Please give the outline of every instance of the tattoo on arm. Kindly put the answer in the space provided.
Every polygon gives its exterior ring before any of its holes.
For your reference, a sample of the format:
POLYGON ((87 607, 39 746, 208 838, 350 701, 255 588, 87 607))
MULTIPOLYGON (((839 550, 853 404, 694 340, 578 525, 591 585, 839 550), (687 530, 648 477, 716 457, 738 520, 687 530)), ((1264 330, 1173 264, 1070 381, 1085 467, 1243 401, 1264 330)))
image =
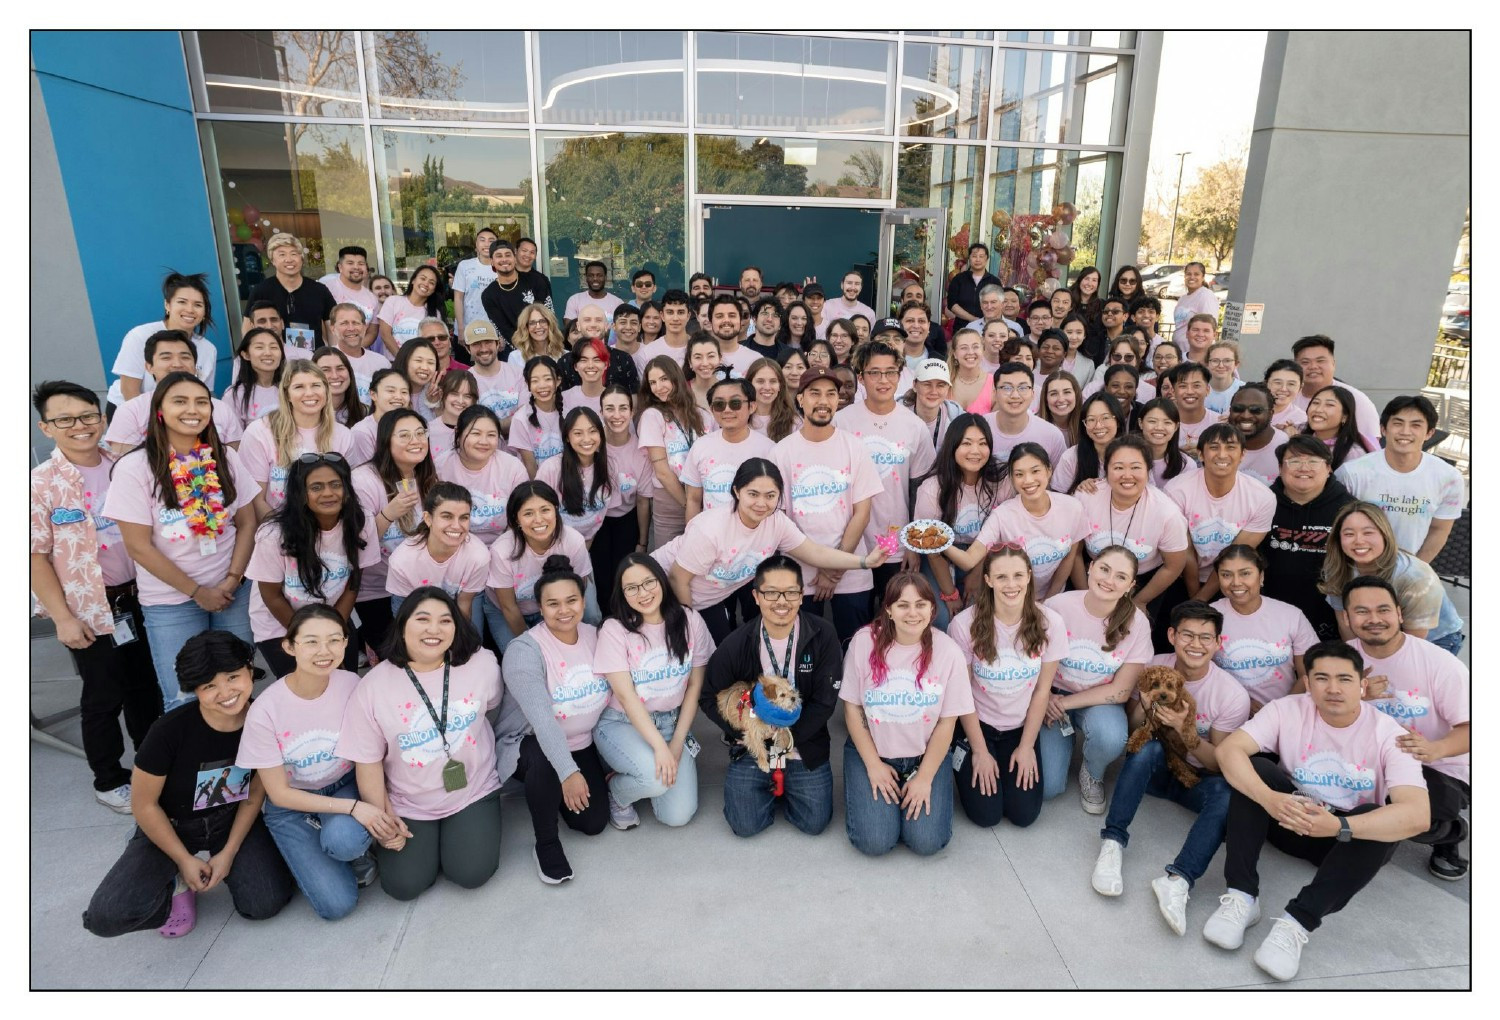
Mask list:
POLYGON ((869 726, 864 712, 861 706, 853 706, 852 716, 860 725, 863 730, 869 733, 869 726))

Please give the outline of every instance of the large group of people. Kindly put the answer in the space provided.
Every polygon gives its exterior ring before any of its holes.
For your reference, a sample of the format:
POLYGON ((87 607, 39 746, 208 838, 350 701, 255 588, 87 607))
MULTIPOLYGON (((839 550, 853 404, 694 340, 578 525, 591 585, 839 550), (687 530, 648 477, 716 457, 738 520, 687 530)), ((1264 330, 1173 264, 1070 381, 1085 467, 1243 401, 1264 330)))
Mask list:
POLYGON ((750 266, 732 294, 702 274, 658 296, 651 271, 632 275, 630 303, 606 291, 607 266, 589 263, 560 323, 533 243, 483 230, 452 281, 456 336, 442 316, 449 281, 432 265, 376 291, 363 249, 345 248, 323 282, 305 277, 298 239, 278 234, 266 246, 276 272, 250 295, 228 389, 215 396, 212 302, 202 277, 170 274, 161 316, 125 335, 108 401, 68 380, 37 385, 34 406, 55 451, 31 476, 32 591, 83 676, 82 735, 98 801, 139 826, 83 915, 94 934, 191 930, 198 896, 223 881, 244 917, 271 917, 300 889, 321 918, 346 916, 368 883, 410 900, 443 875, 464 888, 486 883, 499 867, 501 785, 513 776, 524 790, 542 882, 572 878, 559 820, 580 837, 637 826, 644 801, 659 824, 685 826, 699 809, 697 717, 718 726, 729 754, 722 813, 745 838, 772 826, 778 802, 794 828, 820 834, 834 817, 830 721, 842 702, 844 829, 859 852, 935 854, 951 841, 956 805, 975 826, 1033 825, 1075 778, 1083 811, 1105 817, 1092 888, 1118 897, 1131 821, 1147 793, 1186 807, 1182 851, 1151 882, 1163 919, 1182 935, 1189 896, 1226 842, 1225 887, 1203 937, 1232 950, 1261 915, 1255 864, 1266 840, 1319 868, 1270 929, 1254 958, 1273 977, 1291 978, 1310 933, 1366 885, 1406 838, 1430 844, 1433 875, 1467 875, 1469 704, 1463 625, 1431 566, 1466 501, 1459 472, 1423 449, 1438 421, 1425 396, 1398 396, 1381 411, 1335 374, 1333 338, 1305 335, 1257 381, 1240 378, 1240 352, 1195 297, 1167 339, 1135 266, 1122 267, 1106 293, 1097 269, 1028 302, 989 274, 982 244, 933 309, 919 283, 907 284, 890 318, 861 303, 857 271, 828 299, 815 281, 772 287, 750 266), (953 541, 935 554, 898 545, 911 520, 942 521, 953 541), (1156 666, 1176 671, 1197 712, 1138 689, 1156 666), (1126 753, 1133 729, 1197 734, 1182 773, 1162 736, 1126 753), (276 681, 251 700, 258 653, 276 681), (136 759, 123 769, 122 713, 136 759))

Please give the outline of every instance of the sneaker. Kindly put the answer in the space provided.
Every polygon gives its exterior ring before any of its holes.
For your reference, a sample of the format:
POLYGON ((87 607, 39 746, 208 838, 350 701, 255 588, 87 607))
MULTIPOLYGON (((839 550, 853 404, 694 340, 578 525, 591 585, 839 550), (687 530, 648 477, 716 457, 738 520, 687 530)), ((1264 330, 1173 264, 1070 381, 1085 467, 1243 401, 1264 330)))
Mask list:
POLYGON ((184 936, 192 931, 196 923, 196 894, 178 875, 175 880, 169 915, 166 921, 158 930, 159 934, 166 938, 176 938, 184 936))
POLYGON ((534 849, 534 857, 536 861, 539 876, 544 883, 555 885, 570 880, 575 876, 559 841, 544 845, 538 844, 534 849))
POLYGON ((1122 846, 1118 841, 1103 837, 1092 877, 1092 888, 1101 895, 1111 897, 1121 896, 1123 890, 1122 871, 1122 846))
POLYGON ((620 804, 611 791, 608 796, 610 822, 613 827, 619 830, 624 831, 638 826, 640 822, 639 815, 633 805, 620 804))
POLYGON ((1104 786, 1102 781, 1092 776, 1086 763, 1080 765, 1079 777, 1080 793, 1083 810, 1090 814, 1096 815, 1103 814, 1106 808, 1104 786))
POLYGON ((1178 875, 1168 873, 1154 879, 1151 884, 1156 896, 1160 913, 1177 936, 1184 936, 1186 924, 1185 914, 1190 892, 1187 881, 1178 875))
POLYGON ((131 784, 127 782, 111 790, 105 791, 95 791, 95 800, 100 804, 119 814, 131 815, 131 784))
POLYGON ((375 858, 372 853, 367 852, 351 862, 358 888, 365 888, 371 886, 376 880, 378 876, 378 866, 375 858))
POLYGON ((1228 950, 1237 950, 1243 945, 1245 930, 1259 921, 1261 915, 1258 901, 1237 890, 1230 890, 1220 897, 1220 906, 1209 919, 1203 931, 1204 938, 1211 943, 1228 950))
POLYGON ((1457 881, 1465 877, 1469 871, 1469 861, 1460 854, 1458 842, 1433 847, 1428 866, 1430 872, 1433 876, 1446 881, 1457 881))
POLYGON ((1307 932, 1297 923, 1288 917, 1284 916, 1277 919, 1273 927, 1255 954, 1254 961, 1263 970, 1277 980, 1286 981, 1295 977, 1299 969, 1302 947, 1307 944, 1309 937, 1307 932))

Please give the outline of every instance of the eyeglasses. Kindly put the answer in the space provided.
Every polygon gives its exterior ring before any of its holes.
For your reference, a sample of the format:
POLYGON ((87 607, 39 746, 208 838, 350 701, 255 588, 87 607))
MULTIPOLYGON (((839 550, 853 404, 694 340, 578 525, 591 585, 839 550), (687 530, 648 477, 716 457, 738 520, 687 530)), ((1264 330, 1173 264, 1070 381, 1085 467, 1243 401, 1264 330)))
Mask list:
POLYGON ((398 441, 407 442, 418 439, 425 439, 428 435, 427 429, 423 428, 418 428, 413 430, 398 432, 393 434, 392 438, 398 441))
POLYGON ((78 415, 59 416, 49 419, 43 419, 44 422, 61 429, 69 429, 78 424, 89 426, 97 424, 103 417, 102 413, 96 411, 78 415))
POLYGON ((345 458, 337 452, 331 452, 324 453, 309 452, 301 454, 298 458, 298 463, 304 465, 313 465, 325 462, 336 464, 346 464, 345 458))
POLYGON ((1125 315, 1125 310, 1117 307, 1107 307, 1102 310, 1102 315, 1125 315))
POLYGON ((1316 457, 1288 457, 1284 459, 1283 466, 1294 469, 1303 469, 1312 467, 1318 465, 1326 465, 1328 462, 1316 457))
POLYGON ((1106 424, 1117 421, 1113 416, 1091 416, 1083 419, 1083 424, 1087 427, 1101 427, 1106 424))
POLYGON ((792 590, 782 591, 758 589, 758 592, 763 599, 769 602, 799 603, 802 599, 804 593, 800 590, 792 590))
POLYGON ((650 578, 637 584, 626 584, 622 586, 622 591, 625 596, 629 597, 633 597, 642 593, 647 593, 657 590, 659 586, 658 580, 654 578, 650 578))
POLYGON ((876 380, 893 380, 899 378, 900 374, 900 369, 879 370, 873 369, 866 369, 863 373, 864 376, 876 380))
POLYGON ((1204 634, 1195 634, 1179 630, 1177 630, 1177 637, 1185 644, 1195 644, 1201 646, 1217 646, 1219 643, 1217 636, 1204 634))
POLYGON ((1237 363, 1231 358, 1215 358, 1207 360, 1207 364, 1212 367, 1226 368, 1227 367, 1232 367, 1237 363))
POLYGON ((327 649, 328 650, 336 650, 343 647, 347 644, 347 638, 343 635, 335 635, 323 640, 312 638, 300 638, 296 640, 295 645, 299 650, 312 651, 327 649))
POLYGON ((1229 409, 1230 413, 1241 414, 1252 413, 1267 410, 1269 410, 1259 405, 1232 404, 1229 409))
POLYGON ((1003 395, 1028 394, 1032 392, 1034 388, 1033 384, 1027 383, 1025 384, 1001 384, 997 387, 997 391, 1003 395))
POLYGON ((745 406, 746 402, 743 398, 739 397, 713 400, 710 405, 713 412, 717 413, 721 413, 727 410, 732 411, 739 411, 745 406))

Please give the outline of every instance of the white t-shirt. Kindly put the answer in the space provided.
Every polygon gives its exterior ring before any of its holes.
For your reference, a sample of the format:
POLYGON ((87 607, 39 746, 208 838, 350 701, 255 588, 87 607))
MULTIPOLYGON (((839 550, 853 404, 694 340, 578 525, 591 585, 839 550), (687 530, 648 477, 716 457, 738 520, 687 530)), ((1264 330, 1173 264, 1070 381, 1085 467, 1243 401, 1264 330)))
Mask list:
MULTIPOLYGON (((125 335, 111 371, 116 377, 110 386, 107 397, 108 401, 117 405, 125 404, 119 376, 141 379, 142 393, 150 393, 157 383, 145 370, 145 346, 151 335, 168 327, 159 319, 136 326, 125 335)), ((204 337, 193 335, 196 358, 195 373, 212 391, 213 387, 218 353, 213 344, 204 337)))
POLYGON ((613 293, 607 292, 598 298, 594 298, 585 291, 576 293, 570 297, 566 303, 563 318, 568 319, 577 319, 582 309, 591 305, 595 305, 601 308, 607 321, 611 321, 615 308, 624 303, 622 299, 613 293))
POLYGON ((493 267, 474 256, 460 262, 455 271, 452 285, 453 291, 463 293, 463 307, 465 325, 477 321, 490 321, 481 301, 481 295, 488 285, 497 278, 493 267))
POLYGON ((1344 463, 1334 474, 1357 499, 1373 503, 1384 509, 1400 550, 1416 555, 1425 541, 1433 520, 1457 520, 1461 515, 1465 501, 1465 483, 1457 469, 1434 455, 1424 452, 1417 467, 1409 472, 1399 472, 1390 465, 1382 452, 1344 463))

